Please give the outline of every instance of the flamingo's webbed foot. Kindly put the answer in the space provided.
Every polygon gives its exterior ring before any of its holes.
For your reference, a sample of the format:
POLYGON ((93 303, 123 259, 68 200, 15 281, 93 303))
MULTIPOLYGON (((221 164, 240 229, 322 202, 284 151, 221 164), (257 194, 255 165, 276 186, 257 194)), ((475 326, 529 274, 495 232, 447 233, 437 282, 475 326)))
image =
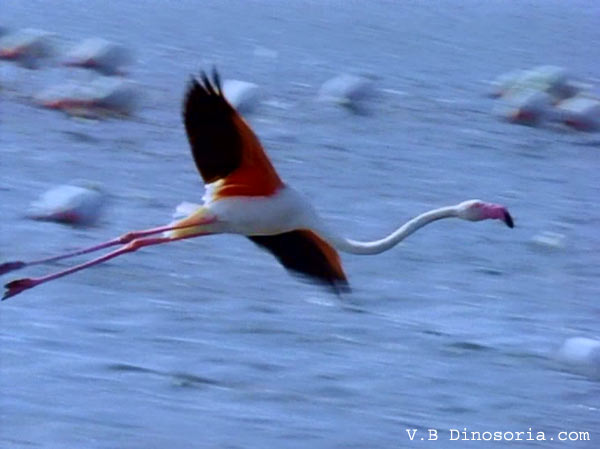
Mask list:
POLYGON ((4 285, 7 290, 6 290, 1 300, 5 300, 20 293, 25 290, 33 287, 38 284, 34 279, 28 278, 23 278, 21 279, 14 280, 4 285))
POLYGON ((0 264, 0 275, 2 275, 8 273, 8 272, 20 269, 27 265, 26 264, 26 263, 22 261, 11 261, 13 262, 8 262, 0 264))

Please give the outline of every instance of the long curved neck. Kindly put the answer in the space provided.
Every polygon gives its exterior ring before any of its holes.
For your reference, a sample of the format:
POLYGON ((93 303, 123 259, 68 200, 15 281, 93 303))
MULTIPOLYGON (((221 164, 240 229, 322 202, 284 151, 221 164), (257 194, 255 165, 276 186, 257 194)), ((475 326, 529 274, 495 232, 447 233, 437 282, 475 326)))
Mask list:
POLYGON ((406 223, 389 235, 379 240, 366 242, 351 240, 327 231, 323 233, 323 237, 337 249, 344 252, 363 255, 376 254, 387 251, 398 244, 407 237, 421 228, 434 221, 446 218, 457 217, 457 211, 455 206, 450 206, 429 211, 417 216, 406 223))

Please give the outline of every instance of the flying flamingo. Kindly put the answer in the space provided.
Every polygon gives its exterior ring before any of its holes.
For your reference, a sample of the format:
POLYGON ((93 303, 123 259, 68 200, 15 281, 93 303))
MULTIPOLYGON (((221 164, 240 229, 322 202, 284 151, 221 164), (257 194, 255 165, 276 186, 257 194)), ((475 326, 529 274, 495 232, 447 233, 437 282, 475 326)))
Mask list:
POLYGON ((214 70, 212 82, 204 72, 199 80, 191 79, 183 104, 183 118, 194 161, 206 185, 205 202, 185 218, 169 225, 140 231, 134 231, 95 246, 49 258, 25 262, 21 261, 9 262, 0 265, 0 274, 28 266, 88 253, 112 246, 121 245, 118 249, 90 261, 42 277, 18 279, 7 283, 4 300, 25 290, 148 246, 219 233, 243 234, 260 247, 272 253, 286 269, 332 288, 337 293, 349 288, 337 250, 357 254, 377 254, 392 248, 408 236, 424 226, 439 219, 454 217, 470 221, 499 219, 512 229, 513 221, 507 209, 500 205, 473 200, 429 211, 412 219, 386 237, 376 241, 366 242, 351 240, 336 234, 322 221, 309 202, 293 189, 282 182, 253 131, 224 97, 218 73, 214 70))
POLYGON ((52 34, 45 31, 31 28, 27 28, 4 36, 0 39, 0 60, 7 60, 16 62, 22 66, 30 69, 34 69, 38 67, 42 59, 49 57, 53 54, 52 38, 52 34))
POLYGON ((83 41, 70 50, 63 61, 63 65, 70 67, 79 67, 94 70, 104 75, 124 75, 120 68, 132 61, 132 56, 129 50, 123 46, 106 40, 101 38, 90 38, 83 41))

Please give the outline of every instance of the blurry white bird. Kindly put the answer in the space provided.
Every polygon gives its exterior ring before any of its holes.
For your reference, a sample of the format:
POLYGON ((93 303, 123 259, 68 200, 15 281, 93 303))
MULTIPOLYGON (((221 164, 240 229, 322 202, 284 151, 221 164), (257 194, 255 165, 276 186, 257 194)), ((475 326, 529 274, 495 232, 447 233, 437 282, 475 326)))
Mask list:
POLYGON ((51 56, 55 53, 51 40, 53 35, 45 31, 31 28, 27 28, 6 34, 0 38, 0 60, 6 60, 13 61, 24 67, 32 69, 38 68, 42 60, 51 56))
POLYGON ((51 189, 43 194, 39 199, 32 203, 28 212, 28 216, 33 219, 53 221, 77 225, 88 225, 94 223, 100 215, 105 204, 106 197, 100 188, 96 184, 86 182, 79 185, 62 185, 51 189))
POLYGON ((494 113, 504 119, 510 122, 530 126, 534 126, 539 124, 552 115, 552 98, 548 93, 534 89, 525 89, 521 90, 512 91, 503 97, 494 107, 494 113))
POLYGON ((600 96, 590 92, 583 92, 571 98, 566 99, 556 105, 556 115, 558 120, 562 123, 574 129, 581 131, 595 131, 600 129, 600 96))
POLYGON ((491 97, 498 98, 516 96, 521 96, 523 92, 537 91, 547 93, 551 98, 552 104, 575 95, 579 89, 578 85, 572 80, 567 70, 561 67, 548 65, 544 65, 528 70, 515 70, 499 76, 492 84, 491 97))
POLYGON ((122 45, 99 38, 89 38, 76 45, 66 55, 64 59, 63 64, 67 66, 84 68, 94 70, 104 75, 116 75, 123 74, 122 68, 133 60, 131 51, 122 45))
POLYGON ((257 106, 261 99, 261 92, 259 88, 256 84, 239 80, 228 79, 223 81, 223 93, 230 104, 240 113, 251 113, 257 106))
POLYGON ((564 364, 566 368, 581 374, 596 378, 600 378, 600 340, 597 340, 585 337, 572 337, 564 341, 557 353, 557 359, 564 364))
POLYGON ((61 111, 71 115, 89 117, 126 116, 131 115, 135 110, 139 102, 140 95, 135 83, 120 78, 108 77, 99 77, 89 82, 73 81, 46 89, 34 96, 34 102, 43 107, 61 111))
POLYGON ((366 77, 362 76, 347 74, 341 74, 326 81, 321 87, 317 98, 321 101, 332 102, 348 108, 354 111, 360 112, 365 105, 365 102, 374 95, 374 89, 372 80, 366 77))

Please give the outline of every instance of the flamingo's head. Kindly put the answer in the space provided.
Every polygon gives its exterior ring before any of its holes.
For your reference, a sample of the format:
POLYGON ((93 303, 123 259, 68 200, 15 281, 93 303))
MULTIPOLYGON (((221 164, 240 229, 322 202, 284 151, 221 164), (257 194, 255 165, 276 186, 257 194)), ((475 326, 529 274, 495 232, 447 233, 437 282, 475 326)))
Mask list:
POLYGON ((508 227, 513 228, 514 226, 514 222, 506 207, 497 204, 484 202, 479 200, 469 200, 461 203, 456 206, 456 212, 458 217, 469 221, 479 221, 487 219, 498 219, 504 222, 508 227))

